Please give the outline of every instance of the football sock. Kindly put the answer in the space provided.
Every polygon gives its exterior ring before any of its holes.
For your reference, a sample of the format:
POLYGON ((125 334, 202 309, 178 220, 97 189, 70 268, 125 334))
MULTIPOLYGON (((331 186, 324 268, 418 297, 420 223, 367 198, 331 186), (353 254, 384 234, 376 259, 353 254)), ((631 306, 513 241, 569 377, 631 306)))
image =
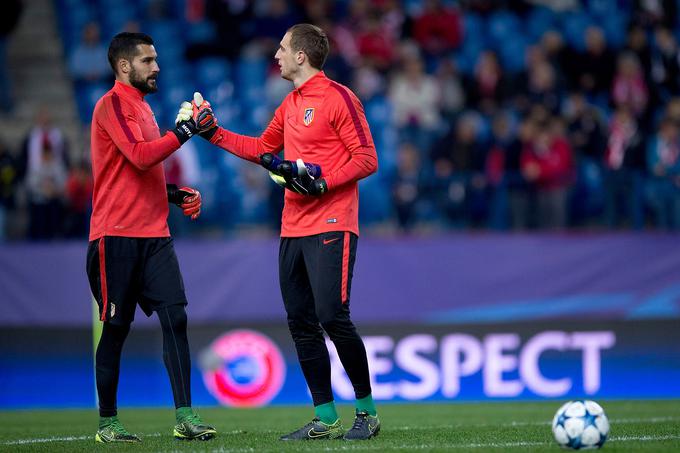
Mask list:
POLYGON ((356 400, 356 408, 358 412, 366 412, 372 416, 377 416, 377 411, 371 395, 369 394, 368 396, 356 400))
POLYGON ((193 415, 193 411, 191 407, 180 407, 176 409, 176 420, 178 423, 185 419, 187 417, 193 415))
POLYGON ((315 406, 315 414, 323 423, 331 425, 337 421, 339 417, 338 416, 334 402, 335 401, 331 401, 331 402, 315 406))
POLYGON ((162 308, 157 311, 163 334, 163 359, 169 376, 176 408, 191 407, 190 378, 190 355, 187 334, 187 317, 184 305, 178 304, 162 308))
POLYGON ((120 326, 114 325, 109 322, 104 322, 100 339, 97 347, 95 359, 96 365, 96 383, 99 401, 99 411, 100 417, 111 417, 117 415, 117 390, 119 378, 120 361, 123 344, 129 332, 130 326, 120 326))

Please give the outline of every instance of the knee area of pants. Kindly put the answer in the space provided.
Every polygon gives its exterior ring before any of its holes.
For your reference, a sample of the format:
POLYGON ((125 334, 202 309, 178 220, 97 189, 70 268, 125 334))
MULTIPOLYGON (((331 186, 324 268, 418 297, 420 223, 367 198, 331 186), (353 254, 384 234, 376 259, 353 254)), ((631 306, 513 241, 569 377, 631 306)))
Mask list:
POLYGON ((323 328, 330 337, 334 336, 335 334, 339 334, 343 336, 352 335, 355 330, 353 324, 348 320, 338 320, 337 318, 324 322, 320 322, 323 328))

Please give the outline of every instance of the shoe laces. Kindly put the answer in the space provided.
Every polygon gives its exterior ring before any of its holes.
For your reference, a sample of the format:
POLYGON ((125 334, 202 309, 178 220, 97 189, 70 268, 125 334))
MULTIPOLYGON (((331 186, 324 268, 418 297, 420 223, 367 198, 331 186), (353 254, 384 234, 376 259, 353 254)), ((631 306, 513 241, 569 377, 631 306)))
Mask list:
POLYGON ((197 425, 203 424, 203 423, 201 419, 198 414, 192 413, 184 418, 182 421, 184 422, 188 422, 192 424, 197 425))
POLYGON ((111 422, 112 423, 108 425, 108 428, 117 433, 117 434, 128 435, 130 434, 121 423, 120 421, 116 419, 111 422))
POLYGON ((365 421, 368 417, 368 413, 366 412, 357 412, 355 418, 352 428, 353 429, 360 429, 363 425, 365 421))

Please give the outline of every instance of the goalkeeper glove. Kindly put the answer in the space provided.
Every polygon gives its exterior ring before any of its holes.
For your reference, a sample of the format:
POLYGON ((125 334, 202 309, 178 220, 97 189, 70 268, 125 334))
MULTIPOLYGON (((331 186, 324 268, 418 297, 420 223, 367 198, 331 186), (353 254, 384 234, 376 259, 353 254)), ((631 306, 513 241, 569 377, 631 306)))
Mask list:
POLYGON ((187 141, 197 133, 199 132, 192 120, 183 120, 181 121, 176 121, 176 127, 171 130, 176 136, 181 145, 187 141))
POLYGON ((195 189, 187 187, 178 188, 176 184, 166 184, 167 193, 169 202, 174 203, 182 209, 185 216, 190 216, 192 220, 194 220, 199 217, 202 203, 200 192, 195 189))
POLYGON ((192 117, 195 123, 199 128, 201 136, 209 140, 210 140, 217 131, 217 125, 218 127, 217 119, 208 101, 204 100, 200 92, 195 92, 194 95, 192 105, 192 117))
POLYGON ((269 170, 270 178, 279 185, 300 194, 307 195, 320 195, 328 191, 326 181, 321 177, 321 168, 318 164, 306 163, 300 159, 295 162, 287 160, 282 160, 272 153, 265 153, 260 156, 260 161, 262 166, 269 170))
POLYGON ((209 139, 216 132, 217 120, 208 101, 203 100, 202 96, 199 92, 195 92, 193 102, 184 101, 180 106, 175 122, 176 125, 182 122, 192 122, 198 133, 209 139))

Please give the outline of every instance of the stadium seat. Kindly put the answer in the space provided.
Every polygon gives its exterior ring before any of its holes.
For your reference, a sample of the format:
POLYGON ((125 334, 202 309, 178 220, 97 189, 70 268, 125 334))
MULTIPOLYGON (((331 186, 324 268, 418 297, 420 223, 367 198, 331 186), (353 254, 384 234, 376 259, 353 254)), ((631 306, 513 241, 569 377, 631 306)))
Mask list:
POLYGON ((109 84, 97 83, 81 83, 76 88, 76 99, 81 119, 85 123, 89 123, 91 120, 94 107, 99 98, 105 94, 111 87, 109 84))
POLYGON ((200 78, 199 82, 203 88, 212 87, 217 85, 225 81, 231 80, 232 76, 231 66, 228 60, 224 58, 214 57, 209 57, 198 60, 195 65, 195 73, 200 74, 200 78))
POLYGON ((201 43, 210 42, 216 39, 217 32, 215 24, 212 22, 204 19, 203 21, 187 24, 186 27, 187 32, 186 37, 188 43, 201 43))
POLYGON ((492 44, 496 50, 499 50, 502 44, 507 41, 516 39, 520 34, 520 22, 516 16, 510 12, 501 10, 491 15, 487 22, 487 34, 490 38, 492 44))
POLYGON ((540 39, 545 32, 555 27, 555 15, 550 9, 538 7, 532 9, 527 15, 525 23, 525 29, 528 34, 528 38, 532 41, 536 41, 540 39))
POLYGON ((562 16, 562 27, 566 42, 571 46, 580 51, 582 51, 585 47, 585 32, 588 26, 592 25, 592 20, 586 13, 580 12, 571 12, 562 16))

